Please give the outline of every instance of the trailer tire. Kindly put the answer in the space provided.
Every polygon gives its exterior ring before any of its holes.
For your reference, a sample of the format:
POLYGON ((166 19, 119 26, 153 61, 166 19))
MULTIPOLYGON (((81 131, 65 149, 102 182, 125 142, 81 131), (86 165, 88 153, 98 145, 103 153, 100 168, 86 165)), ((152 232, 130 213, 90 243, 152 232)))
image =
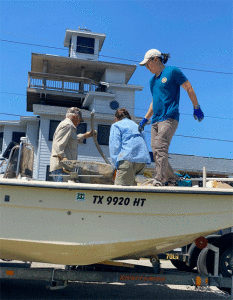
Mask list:
POLYGON ((180 271, 190 272, 194 269, 193 268, 192 266, 188 266, 186 263, 186 262, 179 260, 171 260, 171 262, 173 265, 174 266, 180 271))
POLYGON ((192 243, 191 247, 189 249, 188 254, 190 258, 189 259, 189 265, 193 270, 197 265, 197 263, 198 257, 201 251, 201 249, 197 248, 195 244, 196 243, 192 243))
POLYGON ((220 272, 223 276, 224 277, 231 277, 233 274, 233 248, 229 248, 231 249, 228 249, 221 255, 219 265, 220 272))
MULTIPOLYGON (((189 265, 191 269, 193 269, 198 266, 197 265, 198 258, 201 251, 195 244, 196 243, 192 243, 190 247, 189 246, 188 255, 190 256, 189 261, 189 265)), ((208 243, 212 244, 215 240, 221 236, 222 235, 210 235, 205 238, 208 240, 208 243)))
MULTIPOLYGON (((171 263, 180 271, 191 272, 197 265, 198 258, 201 251, 202 250, 197 247, 196 247, 195 243, 194 243, 187 245, 188 249, 188 255, 190 256, 189 261, 189 265, 186 264, 186 262, 178 260, 171 260, 171 263)), ((211 244, 217 240, 221 235, 214 234, 206 237, 206 238, 210 244, 211 244)))
POLYGON ((202 249, 198 257, 197 264, 197 269, 199 274, 202 275, 208 275, 208 271, 209 267, 208 269, 209 265, 207 268, 207 257, 209 250, 208 248, 203 248, 205 249, 202 249))
MULTIPOLYGON (((213 244, 215 246, 219 248, 219 272, 221 273, 223 277, 231 277, 233 274, 233 234, 229 233, 218 238, 213 244)), ((207 257, 207 264, 210 268, 207 268, 209 273, 213 274, 214 270, 214 252, 212 251, 208 251, 210 252, 208 256, 207 257)))

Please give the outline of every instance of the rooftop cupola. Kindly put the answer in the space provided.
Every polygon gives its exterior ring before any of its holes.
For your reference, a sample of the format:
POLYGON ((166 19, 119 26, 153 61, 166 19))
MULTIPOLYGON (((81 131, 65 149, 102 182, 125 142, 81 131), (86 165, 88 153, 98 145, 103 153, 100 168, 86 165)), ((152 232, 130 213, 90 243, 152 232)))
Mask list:
POLYGON ((98 60, 99 52, 101 51, 106 35, 107 34, 95 33, 91 32, 91 30, 87 29, 81 29, 79 26, 79 30, 76 30, 66 29, 66 33, 64 41, 64 45, 65 47, 69 47, 69 52, 68 56, 74 58, 99 61, 98 60))

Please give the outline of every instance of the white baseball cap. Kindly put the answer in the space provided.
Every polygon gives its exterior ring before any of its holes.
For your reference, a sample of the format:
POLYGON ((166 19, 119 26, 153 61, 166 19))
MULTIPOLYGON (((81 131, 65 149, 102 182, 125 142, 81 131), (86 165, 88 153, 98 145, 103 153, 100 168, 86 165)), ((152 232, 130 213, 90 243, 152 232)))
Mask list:
POLYGON ((148 62, 150 58, 155 57, 162 57, 162 55, 160 51, 156 49, 149 49, 151 50, 147 51, 144 57, 144 60, 138 64, 142 66, 143 66, 148 62))

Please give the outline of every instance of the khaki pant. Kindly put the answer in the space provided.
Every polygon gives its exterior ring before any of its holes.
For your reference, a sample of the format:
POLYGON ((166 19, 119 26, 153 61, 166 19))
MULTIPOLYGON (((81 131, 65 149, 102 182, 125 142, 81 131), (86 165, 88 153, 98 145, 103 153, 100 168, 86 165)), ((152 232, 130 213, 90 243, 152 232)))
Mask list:
POLYGON ((125 160, 119 162, 115 180, 114 185, 130 186, 134 186, 138 184, 136 183, 135 179, 135 175, 142 173, 146 165, 146 163, 138 163, 132 162, 125 160))
POLYGON ((178 126, 178 121, 173 119, 169 119, 162 122, 157 122, 152 124, 151 135, 151 147, 153 152, 153 156, 156 164, 155 173, 155 179, 163 183, 170 181, 174 182, 178 180, 178 177, 174 174, 173 170, 170 165, 168 159, 168 151, 171 140, 178 126))

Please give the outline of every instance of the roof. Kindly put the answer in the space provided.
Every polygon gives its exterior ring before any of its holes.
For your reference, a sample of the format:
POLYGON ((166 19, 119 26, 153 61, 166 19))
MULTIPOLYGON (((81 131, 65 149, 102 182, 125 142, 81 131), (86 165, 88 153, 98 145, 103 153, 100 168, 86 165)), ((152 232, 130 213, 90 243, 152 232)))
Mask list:
POLYGON ((85 67, 85 77, 97 81, 101 81, 102 78, 106 69, 110 69, 117 70, 125 72, 125 84, 129 81, 135 71, 137 67, 134 63, 133 65, 107 62, 91 60, 82 59, 62 56, 53 55, 36 53, 31 53, 31 72, 38 72, 43 73, 43 61, 46 60, 48 61, 48 73, 52 74, 65 75, 71 76, 82 77, 81 72, 81 68, 85 67))
MULTIPOLYGON (((191 155, 175 154, 169 154, 169 162, 174 170, 182 173, 186 173, 191 175, 193 175, 189 173, 203 173, 203 168, 205 165, 207 174, 220 175, 225 175, 231 177, 233 174, 233 160, 229 159, 219 158, 213 158, 198 156, 191 155)), ((86 160, 103 162, 102 158, 78 156, 80 160, 86 160)), ((156 163, 152 163, 152 164, 148 166, 148 169, 154 169, 156 163)))
POLYGON ((35 116, 22 116, 21 115, 20 120, 0 120, 0 126, 3 125, 1 126, 9 125, 14 126, 12 125, 17 126, 15 125, 21 126, 19 125, 24 125, 28 122, 39 122, 39 117, 35 116))
POLYGON ((183 172, 189 173, 190 172, 203 172, 203 167, 206 167, 206 171, 207 173, 218 174, 233 175, 233 160, 231 159, 220 158, 206 157, 190 155, 174 154, 169 154, 169 160, 170 164, 173 169, 178 171, 179 170, 183 172))

